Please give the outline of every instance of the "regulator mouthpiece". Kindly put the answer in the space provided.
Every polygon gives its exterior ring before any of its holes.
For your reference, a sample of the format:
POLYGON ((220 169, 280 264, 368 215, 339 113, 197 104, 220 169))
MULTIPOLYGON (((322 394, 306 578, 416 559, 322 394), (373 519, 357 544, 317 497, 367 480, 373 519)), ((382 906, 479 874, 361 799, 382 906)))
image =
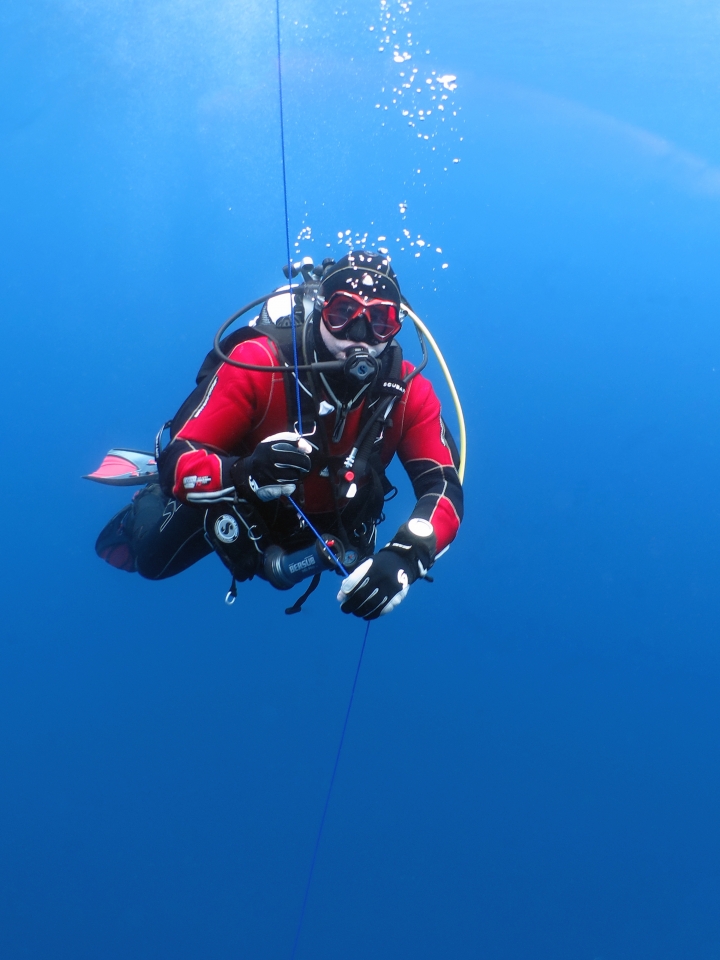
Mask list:
POLYGON ((345 361, 343 368, 343 372, 346 377, 353 378, 362 383, 367 381, 376 376, 379 368, 377 360, 369 354, 365 349, 359 348, 352 348, 351 353, 345 361))

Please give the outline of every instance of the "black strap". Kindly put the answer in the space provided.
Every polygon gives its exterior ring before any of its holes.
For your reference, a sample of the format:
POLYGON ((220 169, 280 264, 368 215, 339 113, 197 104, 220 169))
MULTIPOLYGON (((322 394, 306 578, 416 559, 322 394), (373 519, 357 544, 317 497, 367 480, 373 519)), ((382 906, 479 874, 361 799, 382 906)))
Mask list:
POLYGON ((290 615, 301 612, 302 606, 313 592, 318 588, 321 577, 321 573, 316 573, 312 579, 310 585, 307 589, 295 602, 291 607, 285 609, 285 614, 290 615))
POLYGON ((402 351, 399 344, 392 343, 387 365, 383 365, 378 384, 373 389, 373 394, 377 397, 375 410, 362 427, 358 445, 358 452, 352 468, 356 478, 362 478, 374 468, 384 476, 384 470, 377 457, 377 462, 371 465, 376 445, 379 441, 394 406, 394 402, 403 397, 406 389, 400 376, 402 367, 402 351))
MULTIPOLYGON (((263 336, 267 336, 274 340, 273 332, 275 328, 273 324, 263 324, 251 327, 244 326, 230 334, 221 341, 220 346, 226 357, 240 343, 263 336)), ((215 374, 222 364, 222 362, 213 349, 206 356, 196 376, 196 384, 201 385, 210 377, 215 374)))
MULTIPOLYGON (((265 335, 276 344, 281 358, 288 367, 283 373, 287 408, 288 430, 292 431, 293 427, 297 422, 298 413, 296 399, 292 330, 290 326, 277 326, 271 323, 257 325, 256 329, 260 328, 259 335, 265 335)), ((310 434, 314 432, 316 419, 316 408, 312 393, 312 387, 308 380, 307 374, 300 373, 300 399, 303 428, 305 434, 310 434)), ((302 325, 297 333, 297 340, 302 336, 302 325)))
MULTIPOLYGON (((190 395, 185 400, 169 423, 170 436, 173 440, 178 432, 182 428, 198 407, 206 394, 209 385, 222 363, 212 349, 205 358, 196 376, 196 386, 190 395)), ((227 356, 238 344, 264 335, 268 335, 266 330, 247 326, 235 331, 221 342, 221 348, 227 356)))

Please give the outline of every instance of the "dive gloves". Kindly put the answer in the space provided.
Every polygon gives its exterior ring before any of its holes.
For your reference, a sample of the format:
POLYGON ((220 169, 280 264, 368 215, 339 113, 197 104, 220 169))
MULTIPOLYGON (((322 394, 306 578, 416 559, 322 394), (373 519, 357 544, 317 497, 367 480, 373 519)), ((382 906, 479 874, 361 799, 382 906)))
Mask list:
POLYGON ((344 613, 351 613, 366 620, 373 620, 393 610, 406 596, 410 585, 420 578, 424 578, 434 561, 436 546, 436 537, 433 527, 427 520, 413 518, 401 527, 393 540, 372 557, 367 559, 343 581, 337 598, 344 613))
POLYGON ((290 496, 295 492, 297 484, 311 471, 310 455, 312 448, 308 442, 296 433, 284 432, 270 436, 259 443, 251 455, 243 459, 238 459, 232 468, 232 478, 236 488, 243 492, 248 489, 264 503, 285 496, 290 496))
MULTIPOLYGON (((426 576, 435 559, 437 540, 432 524, 422 518, 412 518, 402 525, 393 539, 375 555, 365 560, 343 581, 337 598, 344 613, 351 613, 368 621, 373 620, 393 610, 406 596, 410 586, 418 579, 426 576)), ((262 503, 293 495, 297 486, 311 470, 312 445, 297 433, 283 432, 271 436, 260 442, 250 456, 238 459, 231 469, 233 482, 241 493, 252 492, 262 503)))

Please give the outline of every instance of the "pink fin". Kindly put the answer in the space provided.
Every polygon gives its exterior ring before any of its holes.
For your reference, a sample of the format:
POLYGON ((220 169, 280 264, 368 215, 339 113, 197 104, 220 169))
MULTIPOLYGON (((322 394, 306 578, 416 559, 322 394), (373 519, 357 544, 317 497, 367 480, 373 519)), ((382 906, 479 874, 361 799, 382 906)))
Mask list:
POLYGON ((147 483, 158 476, 157 465, 153 455, 143 451, 116 449, 111 449, 105 457, 100 466, 93 472, 84 478, 98 482, 113 485, 137 485, 147 483))
POLYGON ((109 547, 100 553, 100 557, 113 567, 128 572, 136 572, 136 565, 132 553, 128 544, 122 543, 109 547))

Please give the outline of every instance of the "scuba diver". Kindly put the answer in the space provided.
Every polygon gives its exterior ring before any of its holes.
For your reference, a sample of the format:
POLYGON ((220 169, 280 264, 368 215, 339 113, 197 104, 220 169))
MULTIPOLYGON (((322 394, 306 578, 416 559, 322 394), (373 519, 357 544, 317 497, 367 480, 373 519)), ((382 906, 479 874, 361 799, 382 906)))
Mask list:
POLYGON ((309 258, 285 270, 289 284, 242 309, 223 325, 198 374, 196 388, 157 437, 155 456, 138 451, 112 450, 90 479, 116 484, 145 483, 130 503, 107 524, 96 543, 97 554, 115 567, 155 580, 176 575, 214 550, 233 576, 227 602, 236 597, 236 583, 258 576, 284 591, 312 575, 312 585, 287 612, 294 614, 317 586, 322 571, 333 569, 344 577, 338 595, 342 611, 371 621, 395 608, 416 580, 426 578, 436 559, 455 538, 464 510, 457 447, 443 420, 440 403, 430 382, 419 373, 428 357, 416 368, 404 360, 396 337, 409 310, 387 256, 358 249, 337 261, 327 259, 317 268, 309 258), (384 519, 384 503, 396 493, 385 471, 396 452, 411 481, 416 499, 412 514, 386 545, 376 551, 377 527, 384 519), (260 313, 250 324, 221 339, 223 332, 242 314, 261 304, 260 313), (169 428, 170 442, 160 450, 160 436, 169 428), (302 272, 303 282, 292 282, 302 272))

